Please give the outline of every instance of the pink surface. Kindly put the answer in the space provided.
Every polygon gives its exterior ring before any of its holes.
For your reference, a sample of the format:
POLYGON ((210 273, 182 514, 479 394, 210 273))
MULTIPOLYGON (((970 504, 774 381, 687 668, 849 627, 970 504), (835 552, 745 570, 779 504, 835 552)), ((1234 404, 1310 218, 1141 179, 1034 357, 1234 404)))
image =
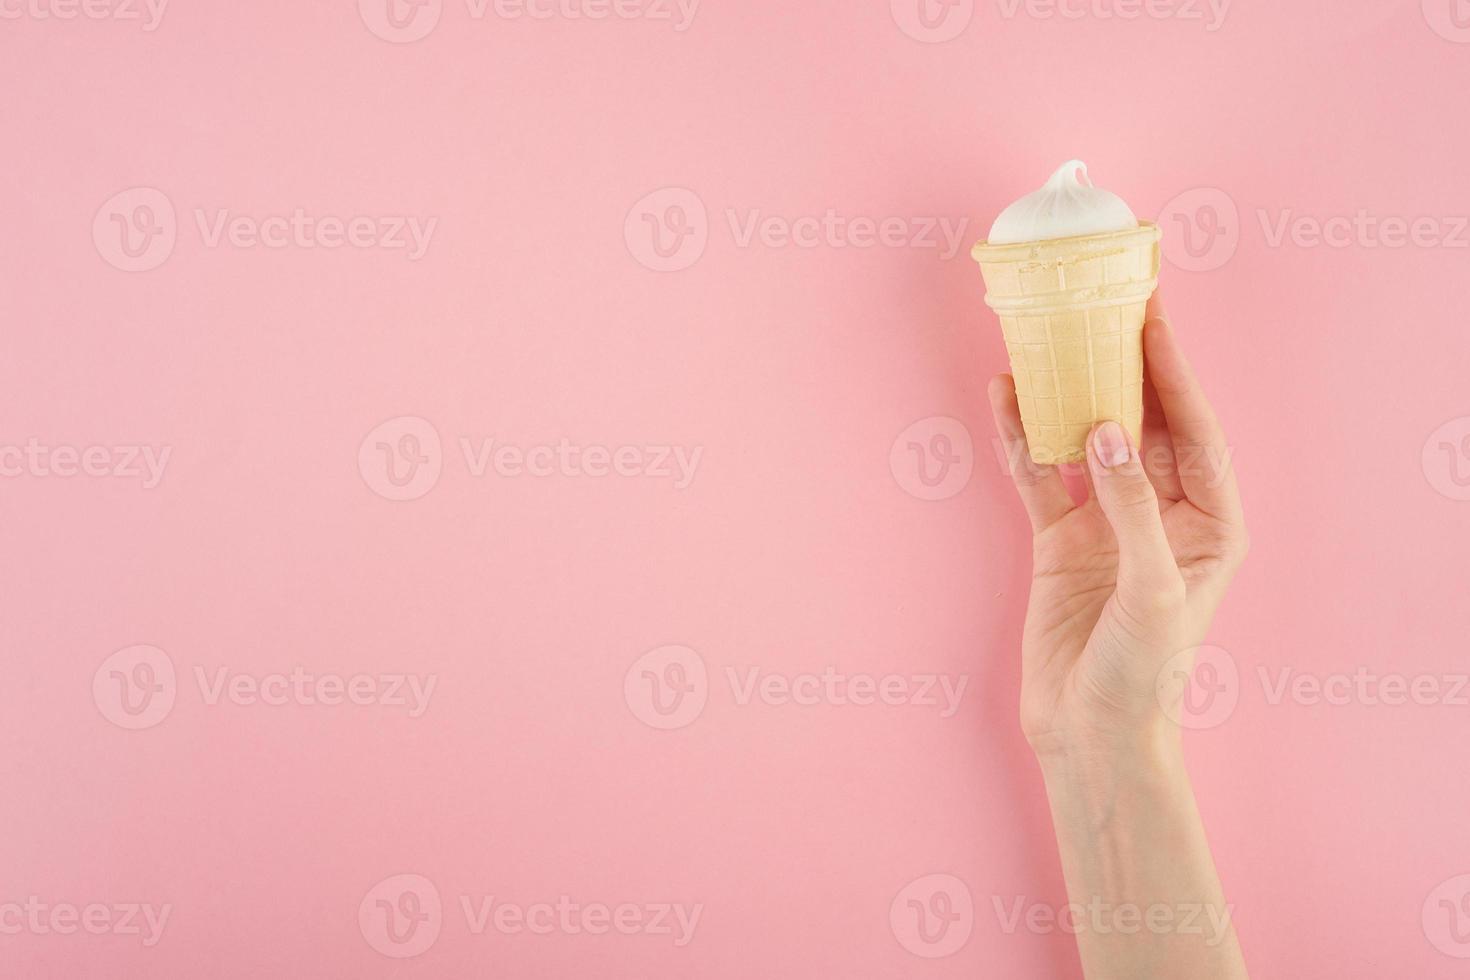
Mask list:
POLYGON ((1235 445, 1256 549, 1217 622, 1188 737, 1198 791, 1247 955, 1260 977, 1461 977, 1470 966, 1470 757, 1464 557, 1470 522, 1470 232, 1465 229, 1470 10, 1449 0, 1241 2, 1213 12, 1207 3, 913 1, 572 5, 467 2, 168 4, 154 23, 140 1, 4 0, 0 21, 1 233, 0 459, 5 520, 0 974, 9 977, 1076 977, 1073 938, 1055 927, 1008 926, 1014 909, 1052 911, 1065 900, 1039 776, 1016 727, 1017 644, 1029 563, 1021 513, 994 454, 983 383, 1005 356, 967 248, 998 209, 1072 155, 1166 230, 1170 305, 1235 445))

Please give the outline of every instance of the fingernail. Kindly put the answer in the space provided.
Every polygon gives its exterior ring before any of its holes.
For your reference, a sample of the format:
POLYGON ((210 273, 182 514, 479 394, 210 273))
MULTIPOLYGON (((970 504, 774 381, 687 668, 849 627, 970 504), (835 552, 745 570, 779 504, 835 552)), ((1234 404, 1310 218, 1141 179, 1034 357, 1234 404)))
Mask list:
POLYGON ((1098 459, 1103 467, 1113 469, 1127 462, 1130 457, 1130 449, 1126 434, 1120 425, 1114 421, 1107 421, 1098 427, 1094 435, 1093 446, 1098 459))

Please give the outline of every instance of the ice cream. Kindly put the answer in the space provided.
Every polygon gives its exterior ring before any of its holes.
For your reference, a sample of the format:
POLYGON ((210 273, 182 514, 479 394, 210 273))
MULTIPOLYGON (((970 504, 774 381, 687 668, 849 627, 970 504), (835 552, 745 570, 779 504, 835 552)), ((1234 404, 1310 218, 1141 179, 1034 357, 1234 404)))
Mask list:
POLYGON ((1101 420, 1120 421, 1137 441, 1141 430, 1143 364, 1142 329, 1147 301, 1158 283, 1160 230, 1152 223, 1139 221, 1121 198, 1086 182, 1086 167, 1078 160, 1063 165, 1042 188, 1012 204, 997 218, 988 240, 977 244, 971 253, 980 265, 987 288, 986 302, 999 316, 1011 364, 1021 416, 1032 460, 1052 464, 1084 459, 1087 436, 1101 420))
POLYGON ((1093 185, 1088 177, 1086 164, 1078 160, 1071 160, 1059 167, 1043 187, 1023 197, 1002 211, 990 229, 988 242, 993 245, 1031 242, 1126 230, 1138 227, 1138 221, 1129 206, 1115 194, 1093 185))

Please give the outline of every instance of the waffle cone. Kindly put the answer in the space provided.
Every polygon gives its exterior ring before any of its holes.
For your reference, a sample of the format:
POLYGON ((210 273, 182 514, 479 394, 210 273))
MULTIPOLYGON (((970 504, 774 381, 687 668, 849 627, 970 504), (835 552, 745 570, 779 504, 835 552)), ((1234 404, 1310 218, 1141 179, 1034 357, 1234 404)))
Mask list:
POLYGON ((1146 304, 1158 284, 1160 231, 1154 223, 1142 222, 1138 228, 1120 232, 1008 245, 977 244, 971 254, 979 262, 987 289, 986 302, 999 316, 1014 376, 1020 412, 1033 461, 1050 465, 1084 459, 1087 436, 1097 423, 1111 419, 1124 425, 1137 443, 1141 430, 1143 365, 1142 334, 1146 304))

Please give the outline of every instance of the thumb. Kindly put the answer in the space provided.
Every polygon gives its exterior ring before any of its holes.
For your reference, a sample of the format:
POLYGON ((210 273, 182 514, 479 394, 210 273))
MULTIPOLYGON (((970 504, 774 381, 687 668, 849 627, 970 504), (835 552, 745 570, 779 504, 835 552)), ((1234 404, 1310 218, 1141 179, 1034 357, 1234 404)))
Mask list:
POLYGON ((1093 431, 1088 448, 1088 463, 1099 505, 1111 526, 1119 546, 1118 598, 1130 612, 1143 614, 1183 601, 1183 582, 1164 530, 1157 496, 1144 468, 1138 450, 1122 426, 1114 421, 1106 421, 1093 431))

